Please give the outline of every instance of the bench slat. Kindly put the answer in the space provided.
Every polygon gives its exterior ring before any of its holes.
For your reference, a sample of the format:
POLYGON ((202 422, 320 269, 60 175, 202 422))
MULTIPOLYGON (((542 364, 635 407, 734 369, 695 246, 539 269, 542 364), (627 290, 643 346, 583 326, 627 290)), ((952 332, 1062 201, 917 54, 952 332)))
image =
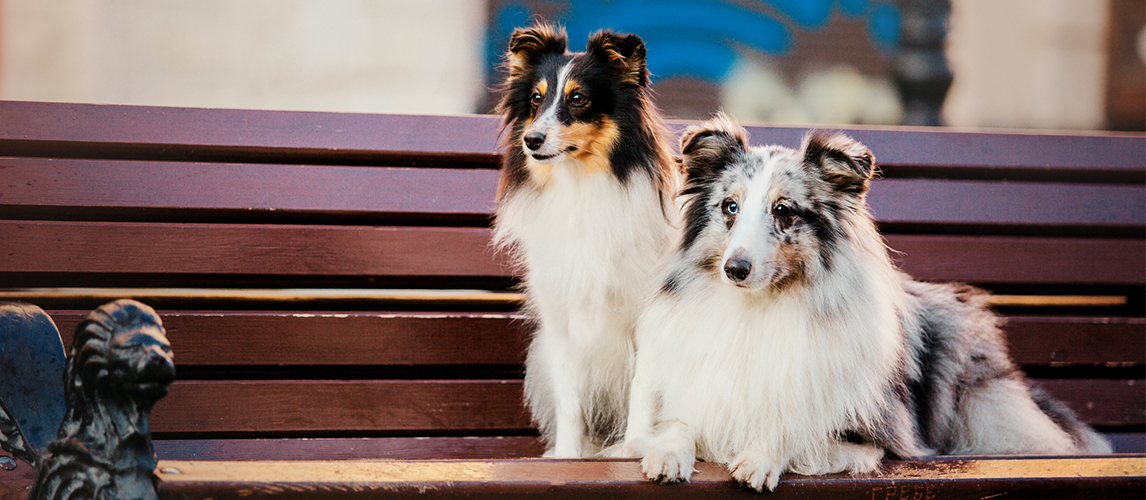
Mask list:
MULTIPOLYGON (((220 311, 159 311, 181 366, 273 366, 522 364, 529 327, 516 313, 373 313, 365 312, 327 313, 220 311)), ((1088 366, 1100 365, 1133 366, 1146 364, 1146 318, 1047 316, 1011 316, 1004 326, 1012 357, 1019 365, 1088 366)), ((80 311, 48 311, 64 336, 65 345, 69 345, 76 324, 88 313, 80 311)))
MULTIPOLYGON (((203 275, 345 277, 389 277, 409 279, 423 277, 509 278, 511 274, 502 254, 491 251, 487 228, 426 228, 337 226, 63 222, 45 221, 0 221, 0 256, 0 273, 69 273, 69 279, 87 274, 140 274, 182 276, 203 275)), ((888 245, 903 254, 894 256, 905 271, 919 279, 1010 284, 1088 284, 1141 285, 1146 283, 1146 241, 1139 239, 1089 239, 985 236, 887 235, 888 245)), ((0 286, 13 286, 1 277, 0 286)), ((102 286, 116 285, 100 279, 102 286)), ((55 286, 78 286, 74 283, 55 286)))
MULTIPOLYGON (((0 163, 6 182, 0 186, 0 216, 31 218, 100 217, 116 220, 203 220, 203 216, 224 219, 306 219, 409 222, 451 220, 456 224, 485 225, 492 214, 498 174, 494 170, 245 164, 225 164, 1 158, 0 163)), ((878 222, 896 231, 951 230, 955 226, 1036 231, 1065 230, 1095 233, 1140 233, 1146 221, 1146 193, 1140 185, 1080 184, 917 179, 882 179, 874 181, 868 201, 878 222)))
POLYGON ((417 437, 349 438, 269 439, 212 439, 158 440, 153 443, 159 459, 172 460, 358 460, 399 459, 491 459, 541 456, 546 449, 538 436, 471 436, 467 437, 417 437))
POLYGON ((1013 316, 1007 318, 1004 327, 1011 356, 1019 365, 1042 365, 1049 364, 1053 366, 1092 365, 1116 366, 1139 365, 1146 363, 1146 318, 1109 318, 1034 316, 1013 316))
MULTIPOLYGON (((1017 173, 1022 177, 1030 176, 1032 171, 1041 171, 1050 179, 1069 173, 1081 180, 1109 179, 1118 182, 1142 183, 1142 165, 1146 165, 1146 138, 1142 134, 1101 132, 1057 133, 1010 131, 962 131, 930 128, 849 126, 831 128, 845 133, 870 148, 882 169, 894 172, 896 176, 931 176, 946 177, 966 169, 989 178, 1002 179, 1017 173)), ((796 148, 806 132, 806 128, 747 125, 751 144, 778 144, 796 148)), ((694 122, 674 122, 680 129, 694 122)))
POLYGON ((520 380, 375 380, 177 381, 171 385, 169 393, 152 411, 152 432, 161 438, 164 433, 182 434, 200 432, 215 434, 243 433, 400 432, 445 432, 464 435, 476 432, 503 432, 511 435, 531 432, 529 418, 522 402, 522 384, 520 380))
MULTIPOLYGON (((160 311, 179 366, 318 366, 453 365, 521 365, 529 328, 518 315, 501 313, 378 313, 356 312, 343 313, 255 312, 192 312, 160 311)), ((66 345, 70 344, 75 325, 87 314, 79 311, 54 311, 49 313, 57 324, 66 345)))
POLYGON ((25 156, 209 161, 280 162, 285 160, 307 163, 345 162, 373 164, 384 161, 480 164, 497 169, 499 120, 492 116, 427 116, 184 108, 0 101, 0 116, 6 117, 0 125, 0 155, 25 156))
MULTIPOLYGON (((323 433, 448 432, 452 434, 495 431, 519 434, 532 432, 522 400, 521 380, 289 380, 231 381, 213 380, 209 381, 177 381, 171 385, 169 395, 153 409, 152 430, 161 438, 187 435, 193 433, 224 434, 323 433)), ((1039 381, 1050 393, 1066 401, 1084 421, 1101 426, 1129 426, 1146 424, 1146 394, 1142 389, 1143 380, 1071 379, 1046 379, 1039 381)))
POLYGON ((1079 231, 1108 236, 1114 231, 1139 236, 1146 221, 1146 192, 1141 185, 1072 184, 1033 182, 913 179, 885 179, 873 181, 867 200, 869 208, 877 221, 889 231, 941 231, 944 226, 967 226, 980 230, 994 226, 1029 231, 1053 229, 1079 231))
POLYGON ((0 212, 22 213, 27 216, 112 217, 124 220, 227 218, 321 217, 327 221, 343 219, 379 220, 396 219, 417 221, 442 219, 486 225, 493 210, 498 172, 490 169, 464 169, 248 164, 71 160, 31 158, 0 158, 5 185, 1 185, 0 212))
MULTIPOLYGON (((356 310, 415 311, 478 311, 507 312, 521 308, 525 295, 519 292, 500 290, 425 288, 217 288, 158 287, 140 288, 114 287, 49 287, 45 288, 0 288, 0 299, 48 304, 56 308, 86 308, 124 297, 155 303, 163 308, 181 310, 233 309, 238 310, 300 309, 323 310, 333 307, 343 311, 356 310), (74 307, 60 304, 82 304, 74 307)), ((989 294, 983 299, 989 307, 1053 308, 1088 308, 1074 310, 1086 314, 1090 310, 1103 308, 1111 315, 1121 314, 1119 309, 1132 304, 1131 289, 1117 288, 1108 291, 1122 295, 1088 295, 1055 293, 1033 294, 989 294)))
MULTIPOLYGON (((358 498, 395 497, 446 498, 748 498, 756 494, 736 484, 721 464, 698 463, 691 482, 668 486, 647 481, 637 460, 507 460, 499 461, 395 461, 203 462, 159 461, 159 498, 314 498, 321 497, 358 498)), ((840 498, 887 499, 910 498, 990 498, 1019 492, 1032 498, 1139 498, 1146 483, 1146 459, 1134 457, 974 459, 950 459, 886 462, 879 472, 856 476, 842 474, 814 477, 786 475, 769 498, 840 498)))
MULTIPOLYGON (((186 439, 155 440, 154 445, 159 459, 164 460, 369 460, 392 459, 488 459, 540 457, 546 449, 538 436, 469 436, 465 437, 394 437, 372 438, 186 439)), ((1139 433, 1105 433, 1106 438, 1112 442, 1116 453, 1146 453, 1146 434, 1139 433)))
POLYGON ((1146 390, 1142 379, 1121 380, 1117 379, 1045 379, 1036 381, 1051 394, 1067 403, 1077 414, 1081 420, 1095 426, 1141 426, 1146 424, 1146 390))
POLYGON ((428 228, 341 226, 285 226, 18 221, 0 221, 0 253, 7 256, 0 264, 0 272, 22 272, 164 274, 184 275, 205 274, 241 275, 449 277, 503 277, 509 274, 489 247, 489 230, 482 228, 428 228))
MULTIPOLYGON (((226 162, 228 156, 249 161, 279 161, 292 157, 308 162, 364 162, 392 158, 466 160, 496 168, 501 118, 494 116, 424 116, 211 109, 0 101, 0 155, 173 160, 208 158, 226 162)), ((1051 173, 1075 172, 1092 177, 1112 174, 1130 182, 1140 182, 1146 160, 1146 139, 1139 134, 1077 133, 968 132, 928 129, 859 126, 839 128, 875 150, 880 163, 901 169, 916 166, 931 168, 975 168, 1003 171, 1031 167, 1051 173)), ((747 127, 754 144, 778 143, 795 146, 806 131, 803 127, 747 127)), ((669 124, 676 131, 690 122, 674 121, 669 124)))
POLYGON ((1002 284, 1040 283, 1069 285, 1076 284, 1142 285, 1146 282, 1146 241, 1139 239, 1102 239, 982 236, 885 235, 886 242, 892 250, 892 259, 908 274, 920 280, 1002 284))

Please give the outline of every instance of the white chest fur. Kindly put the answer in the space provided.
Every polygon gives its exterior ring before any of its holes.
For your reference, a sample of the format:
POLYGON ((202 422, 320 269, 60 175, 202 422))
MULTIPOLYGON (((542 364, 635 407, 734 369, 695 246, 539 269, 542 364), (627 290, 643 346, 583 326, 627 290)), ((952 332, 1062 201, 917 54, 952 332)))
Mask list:
POLYGON ((698 457, 726 463, 748 446, 799 453, 829 441, 835 433, 859 422, 875 418, 882 404, 881 399, 901 351, 896 335, 898 326, 894 309, 863 300, 844 306, 838 316, 828 319, 811 314, 806 298, 793 293, 758 303, 731 287, 719 284, 682 289, 679 300, 662 296, 645 311, 637 327, 638 375, 650 380, 661 400, 660 420, 683 422, 696 432, 698 457))
POLYGON ((526 273, 526 284, 532 299, 544 302, 554 300, 585 306, 624 308, 645 293, 655 265, 666 247, 670 229, 657 189, 646 175, 636 172, 625 184, 608 172, 585 173, 577 161, 570 159, 554 165, 544 186, 521 189, 506 196, 498 210, 496 239, 501 243, 511 245, 526 273))

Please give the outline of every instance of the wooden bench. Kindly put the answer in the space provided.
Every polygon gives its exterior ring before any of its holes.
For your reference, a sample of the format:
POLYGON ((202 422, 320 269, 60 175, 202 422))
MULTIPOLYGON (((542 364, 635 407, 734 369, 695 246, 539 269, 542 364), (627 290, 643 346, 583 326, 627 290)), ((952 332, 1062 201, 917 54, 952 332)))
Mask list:
MULTIPOLYGON (((566 498, 611 494, 641 496, 748 495, 714 464, 702 464, 693 483, 668 487, 644 482, 634 460, 528 460, 543 451, 521 400, 522 353, 529 333, 518 317, 513 271, 487 245, 497 179, 499 118, 487 116, 415 116, 194 109, 0 101, 0 300, 38 304, 54 317, 68 346, 78 319, 101 303, 127 296, 154 306, 163 317, 175 354, 178 378, 151 414, 163 498, 264 496, 312 498, 319 493, 359 496, 430 493, 451 497, 543 493, 566 498)), ((1026 372, 1113 440, 1119 455, 1087 458, 955 458, 894 462, 878 477, 785 478, 776 494, 792 496, 907 498, 986 496, 1022 490, 1083 498, 1096 492, 1139 497, 1146 483, 1146 310, 1146 136, 1132 135, 966 132, 927 129, 843 128, 874 151, 884 174, 872 187, 869 203, 903 269, 920 279, 965 281, 996 292, 1013 356, 1026 372)), ((754 143, 798 144, 803 128, 748 127, 754 143)), ((23 463, 16 471, 0 471, 0 495, 19 498, 32 477, 23 463)))

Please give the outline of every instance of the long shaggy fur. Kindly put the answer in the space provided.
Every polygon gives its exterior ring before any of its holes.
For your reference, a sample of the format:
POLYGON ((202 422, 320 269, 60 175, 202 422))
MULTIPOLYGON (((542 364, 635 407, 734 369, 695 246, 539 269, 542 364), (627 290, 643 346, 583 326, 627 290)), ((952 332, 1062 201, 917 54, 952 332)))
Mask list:
POLYGON ((523 271, 528 310, 537 325, 526 359, 526 400, 549 448, 547 456, 571 457, 588 456, 619 440, 624 423, 633 350, 632 331, 641 300, 654 281, 654 265, 668 249, 673 227, 671 201, 677 182, 676 168, 666 144, 661 119, 650 101, 644 45, 637 36, 602 31, 589 38, 585 53, 570 53, 564 32, 551 26, 541 25, 513 32, 507 56, 509 76, 503 85, 499 109, 504 118, 505 152, 495 224, 495 243, 512 254, 523 271))
POLYGON ((667 264, 661 286, 638 321, 629 419, 622 454, 640 457, 647 476, 668 482, 689 479, 695 459, 726 463, 734 477, 757 490, 774 487, 785 470, 803 474, 873 471, 886 451, 901 458, 930 454, 1069 453, 1110 451, 1108 445, 1060 404, 1037 392, 1033 396, 1025 379, 1008 358, 998 319, 985 308, 982 292, 966 286, 916 282, 896 269, 865 207, 865 196, 876 165, 868 148, 840 134, 811 133, 799 151, 776 146, 750 148, 744 129, 722 116, 685 132, 681 145, 687 171, 685 221, 678 248, 667 264))

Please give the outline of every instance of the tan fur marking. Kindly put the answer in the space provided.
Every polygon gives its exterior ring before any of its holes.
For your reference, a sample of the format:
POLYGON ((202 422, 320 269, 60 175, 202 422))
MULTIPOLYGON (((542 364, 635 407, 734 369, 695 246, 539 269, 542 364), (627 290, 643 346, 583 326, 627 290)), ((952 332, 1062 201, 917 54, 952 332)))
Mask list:
POLYGON ((540 187, 548 184, 554 164, 542 164, 531 158, 527 157, 526 162, 526 166, 530 174, 530 178, 536 186, 540 187))
POLYGON ((568 143, 575 145, 578 149, 570 153, 572 157, 581 161, 585 167, 583 173, 589 175, 607 172, 611 172, 609 157, 613 146, 619 135, 619 130, 613 121, 606 118, 601 120, 600 124, 590 123, 578 123, 568 127, 562 134, 568 143))

